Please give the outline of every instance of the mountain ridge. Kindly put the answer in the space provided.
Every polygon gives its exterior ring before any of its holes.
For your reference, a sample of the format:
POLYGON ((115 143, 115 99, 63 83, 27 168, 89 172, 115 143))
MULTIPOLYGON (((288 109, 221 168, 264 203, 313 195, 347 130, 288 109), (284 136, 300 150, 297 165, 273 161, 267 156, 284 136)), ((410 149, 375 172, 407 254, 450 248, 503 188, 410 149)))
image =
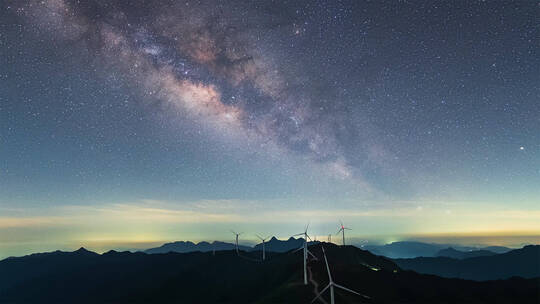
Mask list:
MULTIPOLYGON (((146 303, 150 302, 215 303, 294 303, 311 301, 314 296, 313 285, 302 285, 302 252, 271 253, 265 262, 254 259, 261 253, 255 251, 243 253, 248 259, 236 255, 234 250, 220 251, 215 254, 199 252, 153 254, 110 251, 100 254, 79 250, 72 252, 55 252, 8 259, 0 262, 0 303, 146 303)), ((426 303, 473 302, 505 302, 536 303, 538 280, 514 278, 509 280, 480 282, 450 279, 403 270, 392 260, 352 246, 339 246, 327 243, 317 243, 308 248, 318 259, 310 259, 307 265, 312 278, 321 287, 327 285, 328 279, 320 246, 324 246, 334 282, 370 296, 371 300, 361 301, 369 303, 421 302, 426 303)), ((360 300, 357 296, 336 291, 336 298, 339 303, 356 303, 360 300)))
POLYGON ((385 256, 391 258, 404 258, 427 257, 435 257, 439 251, 451 247, 457 250, 465 252, 480 250, 487 250, 496 253, 504 253, 513 249, 501 246, 476 247, 451 244, 427 243, 415 241, 400 241, 398 242, 394 242, 382 245, 370 245, 358 246, 365 249, 366 249, 375 254, 385 256))
POLYGON ((527 245, 520 249, 516 249, 505 253, 485 256, 481 256, 458 259, 446 257, 419 257, 408 259, 393 259, 394 262, 403 269, 415 271, 419 273, 430 274, 448 278, 456 278, 472 280, 488 280, 507 279, 514 276, 519 276, 525 278, 535 278, 540 277, 540 245, 527 245))
POLYGON ((496 255, 497 253, 488 250, 480 249, 482 250, 462 251, 457 250, 452 247, 448 247, 450 248, 443 249, 438 251, 435 255, 437 257, 448 257, 456 259, 463 259, 473 257, 487 256, 496 255))
MULTIPOLYGON (((189 241, 177 241, 166 243, 160 246, 143 250, 143 252, 152 254, 157 253, 163 253, 174 252, 183 253, 200 251, 201 252, 206 252, 226 250, 235 250, 235 244, 231 243, 216 241, 211 243, 203 241, 196 243, 189 241)), ((284 252, 301 247, 304 241, 303 238, 297 238, 291 237, 286 240, 280 240, 273 236, 269 240, 265 242, 265 252, 284 252)), ((239 250, 247 252, 254 251, 262 251, 262 242, 252 247, 244 245, 238 245, 239 250)), ((308 242, 309 245, 314 242, 308 242)))

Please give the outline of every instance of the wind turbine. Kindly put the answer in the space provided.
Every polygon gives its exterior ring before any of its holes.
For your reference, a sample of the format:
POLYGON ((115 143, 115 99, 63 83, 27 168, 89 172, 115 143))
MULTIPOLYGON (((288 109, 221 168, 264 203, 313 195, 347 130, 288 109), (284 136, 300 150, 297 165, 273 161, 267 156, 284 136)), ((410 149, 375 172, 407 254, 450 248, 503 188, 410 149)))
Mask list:
POLYGON ((353 230, 349 228, 344 226, 341 220, 340 222, 341 225, 340 228, 336 234, 336 235, 340 233, 341 231, 342 233, 343 242, 342 245, 345 246, 345 230, 353 230))
POLYGON ((332 238, 332 234, 329 234, 328 237, 328 242, 331 243, 332 241, 331 240, 332 238))
POLYGON ((336 287, 352 293, 363 297, 367 299, 370 299, 370 297, 362 294, 335 283, 332 278, 324 248, 321 244, 321 246, 324 257, 327 271, 328 275, 329 281, 328 285, 313 299, 311 303, 315 302, 318 298, 321 298, 323 293, 329 288, 330 288, 330 290, 331 304, 335 304, 334 293, 334 287, 336 287))
POLYGON ((256 235, 260 240, 261 238, 262 244, 262 248, 263 246, 262 253, 262 259, 264 262, 265 258, 265 242, 267 238, 268 240, 268 236, 265 238, 263 238, 258 235, 256 235))
POLYGON ((237 255, 239 255, 238 243, 238 239, 239 235, 243 234, 241 233, 236 233, 235 231, 231 230, 231 231, 235 236, 236 237, 235 240, 235 247, 237 255))
POLYGON ((299 251, 299 250, 303 249, 303 263, 304 281, 304 285, 307 285, 307 262, 308 254, 310 254, 314 259, 318 259, 308 250, 307 245, 307 241, 308 237, 311 241, 311 239, 307 233, 307 232, 309 225, 309 223, 306 227, 304 232, 293 235, 293 237, 295 236, 299 236, 303 235, 304 237, 304 241, 302 247, 301 247, 294 251, 295 252, 299 251))

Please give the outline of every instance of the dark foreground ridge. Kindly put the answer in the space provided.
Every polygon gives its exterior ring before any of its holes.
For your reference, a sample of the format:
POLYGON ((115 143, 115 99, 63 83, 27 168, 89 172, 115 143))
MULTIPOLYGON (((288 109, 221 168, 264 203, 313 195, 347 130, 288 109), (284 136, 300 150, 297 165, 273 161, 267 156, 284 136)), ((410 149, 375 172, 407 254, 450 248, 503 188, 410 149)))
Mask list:
MULTIPOLYGON (((101 255, 86 250, 82 248, 74 252, 55 252, 38 254, 17 258, 10 258, 0 261, 0 303, 309 303, 315 296, 315 282, 320 290, 329 282, 322 257, 321 244, 310 246, 310 250, 319 260, 309 260, 310 285, 302 285, 302 252, 268 253, 266 262, 257 261, 260 251, 242 252, 243 257, 238 257, 234 251, 206 252, 152 254, 109 251, 101 255)), ((370 300, 336 290, 336 303, 537 303, 539 295, 539 279, 513 278, 506 280, 479 282, 456 279, 448 279, 402 270, 391 260, 351 246, 340 246, 324 243, 333 278, 337 283, 369 296, 370 300)), ((328 301, 327 292, 324 297, 328 301)))

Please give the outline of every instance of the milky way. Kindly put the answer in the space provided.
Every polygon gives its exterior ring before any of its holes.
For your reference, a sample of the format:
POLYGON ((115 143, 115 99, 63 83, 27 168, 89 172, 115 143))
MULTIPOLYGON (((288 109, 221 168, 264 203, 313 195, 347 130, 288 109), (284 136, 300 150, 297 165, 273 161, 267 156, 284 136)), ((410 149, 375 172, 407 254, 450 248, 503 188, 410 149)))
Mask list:
MULTIPOLYGON (((1 2, 0 61, 0 207, 17 214, 18 206, 92 205, 163 200, 169 208, 194 200, 213 200, 236 207, 254 205, 269 207, 284 206, 322 216, 331 208, 354 209, 359 217, 369 210, 395 215, 379 208, 410 208, 404 214, 427 212, 431 206, 446 217, 458 206, 514 208, 512 212, 535 211, 540 181, 540 53, 540 7, 532 1, 247 1, 121 1, 30 0, 1 2)), ((110 206, 111 213, 130 213, 110 206)))
MULTIPOLYGON (((259 37, 273 28, 283 28, 292 31, 295 25, 284 17, 267 16, 250 5, 241 5, 232 10, 228 9, 226 4, 215 5, 212 1, 200 3, 149 3, 134 7, 97 1, 82 3, 66 1, 37 1, 24 4, 17 9, 18 13, 45 30, 44 34, 82 44, 109 64, 120 64, 123 71, 144 87, 146 93, 156 94, 159 99, 201 119, 218 130, 229 132, 238 132, 266 145, 270 143, 280 148, 303 155, 314 162, 326 166, 331 175, 341 178, 361 178, 361 163, 347 157, 343 151, 345 136, 347 125, 346 116, 340 117, 328 113, 334 105, 321 105, 294 77, 280 73, 271 52, 267 52, 256 45, 259 37)), ((354 146, 355 153, 364 153, 365 146, 354 146)), ((380 158, 385 152, 374 155, 380 163, 385 160, 380 158)), ((339 99, 332 102, 339 104, 339 99)), ((371 161, 367 158, 361 161, 371 161)))
MULTIPOLYGON (((455 119, 441 123, 427 117, 426 107, 448 107, 442 92, 431 105, 417 101, 412 92, 442 73, 454 73, 449 65, 446 71, 433 72, 425 71, 413 74, 412 79, 420 77, 413 88, 406 88, 394 98, 396 84, 407 80, 391 74, 402 73, 395 66, 410 64, 406 62, 394 63, 391 57, 386 57, 390 62, 373 75, 370 60, 381 62, 374 53, 378 46, 370 46, 368 42, 390 25, 378 24, 365 13, 377 6, 351 6, 338 4, 325 7, 331 20, 322 20, 318 33, 311 28, 313 19, 323 19, 325 6, 307 2, 293 6, 263 4, 158 1, 127 4, 121 2, 52 0, 19 2, 7 7, 36 27, 40 35, 82 46, 93 59, 118 67, 120 74, 136 84, 144 95, 150 95, 184 113, 195 117, 218 132, 249 138, 262 147, 269 144, 294 154, 302 155, 314 163, 325 166, 333 176, 363 180, 363 175, 386 176, 397 181, 404 178, 397 144, 405 136, 414 138, 435 136, 443 128, 478 128, 474 122, 455 119), (299 51, 312 62, 324 57, 325 45, 335 40, 344 42, 343 55, 357 62, 357 82, 352 88, 347 77, 337 80, 316 80, 310 66, 304 72, 300 64, 287 64, 299 51), (405 124, 409 130, 395 130, 397 125, 392 119, 400 121, 411 108, 426 120, 425 133, 417 131, 418 125, 405 124), (337 33, 329 32, 332 24, 341 24, 352 22, 352 31, 337 33), (380 130, 381 123, 372 118, 380 119, 379 109, 386 113, 391 128, 380 130), (279 40, 275 36, 285 36, 295 51, 288 55, 282 48, 283 39, 279 40), (356 96, 350 96, 349 91, 354 89, 356 96), (407 104, 406 112, 402 112, 403 104, 407 104), (347 35, 357 35, 352 41, 347 35), (379 96, 382 91, 385 95, 384 100, 379 96), (391 107, 386 103, 395 100, 391 107), (310 34, 310 40, 302 38, 310 34)), ((425 45, 433 42, 421 38, 414 24, 409 31, 379 39, 381 44, 408 39, 418 46, 409 52, 423 51, 426 60, 453 60, 452 50, 443 56, 429 53, 439 51, 440 45, 431 49, 425 45)), ((470 15, 458 24, 458 28, 475 21, 485 11, 502 9, 497 7, 477 5, 461 8, 470 15)), ((463 36, 459 43, 468 44, 470 39, 489 43, 490 32, 468 39, 469 32, 463 31, 456 37, 440 37, 440 43, 463 36)), ((318 64, 320 73, 324 74, 336 55, 335 50, 318 64)), ((443 91, 454 90, 467 91, 467 83, 447 84, 441 79, 443 91)), ((522 25, 524 42, 533 43, 530 26, 525 19, 522 25)), ((464 100, 455 100, 451 114, 458 114, 467 108, 464 100)), ((403 10, 417 9, 414 16, 422 16, 429 7, 410 5, 403 10)), ((517 56, 533 55, 524 44, 517 56)), ((497 60, 507 60, 494 54, 490 68, 496 69, 497 60)), ((433 9, 444 14, 444 8, 433 5, 433 9)), ((428 139, 429 150, 439 150, 428 139)), ((440 23, 453 22, 448 17, 440 23)), ((474 69, 464 75, 474 76, 474 69)), ((384 5, 380 8, 386 10, 392 8, 384 5)), ((465 57, 475 58, 474 52, 465 57)), ((516 10, 525 9, 515 5, 516 10)), ((487 101, 491 96, 482 96, 487 101)), ((416 141, 425 142, 425 137, 416 141)))

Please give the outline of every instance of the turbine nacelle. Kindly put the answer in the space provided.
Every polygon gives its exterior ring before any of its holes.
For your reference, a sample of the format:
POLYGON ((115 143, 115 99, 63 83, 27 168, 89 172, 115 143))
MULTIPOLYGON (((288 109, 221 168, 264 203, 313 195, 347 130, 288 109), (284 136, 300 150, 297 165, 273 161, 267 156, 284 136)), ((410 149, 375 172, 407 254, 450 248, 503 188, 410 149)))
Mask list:
POLYGON ((263 246, 262 255, 262 259, 264 262, 265 258, 265 243, 266 239, 267 239, 271 236, 268 236, 265 238, 260 237, 262 236, 256 235, 262 242, 262 248, 263 246))
POLYGON ((343 245, 345 245, 345 230, 351 230, 353 229, 344 226, 342 221, 340 221, 340 228, 336 234, 337 236, 340 232, 342 233, 342 237, 343 245))
POLYGON ((311 239, 307 233, 309 227, 309 223, 305 229, 303 233, 299 233, 292 236, 292 237, 299 236, 304 236, 303 240, 304 239, 302 247, 298 248, 294 252, 300 251, 298 250, 303 250, 303 263, 304 281, 304 285, 307 285, 307 263, 308 255, 311 255, 314 259, 318 260, 317 259, 314 254, 310 252, 307 247, 307 239, 311 240, 311 239))
POLYGON ((237 255, 239 255, 238 240, 239 235, 243 234, 241 233, 243 232, 239 233, 238 233, 232 230, 230 230, 235 236, 235 248, 237 255))

